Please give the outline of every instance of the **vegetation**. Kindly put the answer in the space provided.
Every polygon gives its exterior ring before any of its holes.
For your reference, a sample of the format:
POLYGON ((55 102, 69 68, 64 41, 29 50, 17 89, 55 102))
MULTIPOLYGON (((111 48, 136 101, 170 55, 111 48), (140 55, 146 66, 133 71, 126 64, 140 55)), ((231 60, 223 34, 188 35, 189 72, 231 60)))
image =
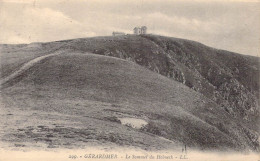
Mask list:
POLYGON ((147 149, 173 149, 184 144, 190 147, 202 149, 234 150, 241 151, 250 150, 259 151, 258 132, 257 122, 259 117, 258 97, 259 91, 259 84, 257 80, 259 75, 259 59, 211 48, 192 41, 151 35, 141 36, 128 35, 115 37, 102 37, 61 41, 57 42, 41 43, 32 46, 28 45, 2 45, 1 60, 1 76, 4 77, 13 72, 30 60, 57 51, 61 51, 60 55, 49 57, 39 62, 15 78, 2 85, 1 94, 1 109, 5 115, 1 117, 2 121, 10 120, 4 127, 2 135, 2 141, 8 143, 27 146, 43 143, 51 147, 76 147, 65 142, 71 139, 83 147, 89 145, 105 145, 132 146, 147 149), (148 124, 140 130, 121 125, 118 117, 133 117, 147 120, 148 124))

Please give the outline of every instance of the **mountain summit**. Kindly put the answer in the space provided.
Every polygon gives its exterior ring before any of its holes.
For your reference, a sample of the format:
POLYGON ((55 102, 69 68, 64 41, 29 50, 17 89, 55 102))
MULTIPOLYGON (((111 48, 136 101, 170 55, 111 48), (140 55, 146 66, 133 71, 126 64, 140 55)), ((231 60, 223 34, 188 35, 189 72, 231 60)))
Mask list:
MULTIPOLYGON (((26 145, 36 139, 50 146, 57 146, 74 147, 65 143, 72 140, 78 142, 82 141, 88 144, 98 141, 123 146, 131 146, 152 149, 157 146, 162 149, 173 148, 178 145, 184 144, 194 148, 205 149, 216 149, 249 150, 259 151, 259 130, 257 126, 259 122, 259 58, 239 54, 209 47, 197 42, 181 39, 152 35, 123 35, 121 36, 85 38, 52 42, 15 45, 1 45, 1 81, 2 107, 7 114, 18 115, 16 124, 12 121, 10 126, 17 127, 13 129, 4 128, 4 133, 2 137, 4 142, 16 142, 22 137, 26 145), (145 123, 142 128, 136 129, 130 123, 122 124, 123 118, 138 119, 145 123), (25 125, 18 122, 23 120, 25 115, 33 120, 37 116, 38 120, 37 127, 29 121, 25 125), (50 121, 55 120, 59 123, 50 125, 50 121), (45 133, 46 137, 39 137, 45 133), (38 129, 39 135, 34 131, 38 129), (144 140, 147 136, 149 140, 144 140)), ((2 118, 8 120, 9 115, 2 118)))

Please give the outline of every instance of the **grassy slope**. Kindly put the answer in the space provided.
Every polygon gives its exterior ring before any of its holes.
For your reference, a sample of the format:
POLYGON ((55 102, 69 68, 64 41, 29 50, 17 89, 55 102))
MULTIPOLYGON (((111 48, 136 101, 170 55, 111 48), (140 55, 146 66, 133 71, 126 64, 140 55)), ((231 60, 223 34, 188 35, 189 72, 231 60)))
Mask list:
POLYGON ((63 48, 81 52, 90 52, 98 54, 111 56, 129 60, 134 62, 160 74, 166 76, 182 83, 209 98, 217 103, 232 116, 230 117, 243 118, 243 121, 247 122, 249 127, 254 130, 259 131, 259 128, 255 125, 259 123, 259 58, 252 57, 221 50, 214 49, 193 41, 150 35, 137 36, 131 35, 126 36, 112 37, 99 37, 84 39, 78 39, 59 42, 64 44, 63 48))
POLYGON ((206 46, 197 42, 187 40, 151 35, 135 36, 131 34, 126 36, 110 37, 99 37, 83 39, 78 39, 54 42, 46 43, 42 43, 40 48, 36 46, 26 46, 22 49, 18 49, 16 53, 12 53, 11 46, 6 46, 1 58, 2 62, 8 62, 2 66, 1 73, 6 76, 7 71, 15 71, 14 67, 27 60, 20 56, 17 62, 10 62, 5 55, 13 55, 16 57, 25 51, 29 53, 30 58, 36 57, 32 54, 36 51, 44 51, 41 54, 49 53, 45 49, 52 51, 59 50, 68 50, 81 52, 83 53, 88 52, 116 57, 133 61, 134 62, 160 74, 171 78, 184 84, 214 101, 229 113, 232 117, 241 118, 248 123, 249 128, 259 131, 259 127, 251 126, 257 124, 259 120, 259 58, 251 57, 212 48, 206 46), (30 48, 35 48, 33 52, 30 48), (31 51, 27 51, 29 48, 31 51))
POLYGON ((17 45, 7 45, 5 44, 1 45, 0 43, 0 63, 1 67, 0 70, 0 74, 1 78, 9 75, 18 69, 25 63, 37 57, 52 53, 56 51, 61 51, 61 48, 62 44, 53 42, 52 44, 47 46, 41 43, 37 43, 17 45))
POLYGON ((1 117, 3 120, 11 120, 3 125, 3 129, 9 133, 4 133, 4 141, 16 143, 23 145, 30 143, 36 146, 40 143, 45 143, 50 147, 56 146, 63 147, 72 147, 79 143, 83 146, 89 144, 106 144, 108 143, 127 146, 130 145, 137 147, 152 149, 161 148, 173 148, 179 145, 178 141, 189 146, 204 149, 231 149, 238 150, 251 149, 256 150, 259 146, 252 138, 252 132, 239 122, 229 116, 227 112, 199 93, 183 85, 168 78, 148 70, 131 62, 115 58, 88 54, 77 54, 67 54, 51 57, 37 64, 21 76, 8 83, 2 91, 3 105, 1 111, 4 111, 1 117), (148 121, 150 123, 142 130, 137 130, 129 128, 119 124, 113 120, 113 116, 118 117, 137 117, 148 121), (156 136, 162 136, 175 142, 164 141, 156 136), (72 140, 76 142, 75 145, 70 145, 72 140))

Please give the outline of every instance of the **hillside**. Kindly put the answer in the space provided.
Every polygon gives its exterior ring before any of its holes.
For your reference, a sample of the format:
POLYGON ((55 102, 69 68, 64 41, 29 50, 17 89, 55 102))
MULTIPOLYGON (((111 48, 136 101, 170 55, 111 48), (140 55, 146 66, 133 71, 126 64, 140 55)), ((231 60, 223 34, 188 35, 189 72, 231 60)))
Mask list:
POLYGON ((78 142, 102 144, 107 142, 125 146, 129 145, 144 148, 174 148, 183 144, 196 148, 205 149, 259 150, 257 121, 259 116, 258 98, 259 90, 259 59, 228 52, 211 48, 195 42, 186 40, 149 35, 141 36, 129 36, 79 39, 29 45, 1 45, 1 79, 20 68, 23 64, 41 56, 59 51, 59 55, 49 57, 35 64, 22 74, 2 85, 1 93, 4 112, 2 121, 17 118, 18 120, 2 125, 5 132, 3 137, 5 142, 21 142, 21 138, 25 138, 27 144, 36 141, 42 142, 50 146, 61 146, 70 147, 74 145, 66 145, 66 139, 78 142), (149 122, 144 128, 137 130, 120 124, 120 117, 138 118, 149 122), (50 120, 56 120, 57 124, 53 124, 50 120), (31 123, 37 118, 37 124, 31 123), (47 132, 55 134, 51 137, 47 132), (101 55, 105 56, 94 55, 89 52, 101 55), (163 141, 160 137, 168 139, 163 141), (69 136, 65 135, 69 131, 69 136))
MULTIPOLYGON (((68 40, 48 43, 40 43, 27 46, 21 45, 21 47, 14 46, 13 49, 3 47, 3 53, 8 52, 14 54, 24 54, 23 61, 19 59, 14 63, 8 63, 9 60, 13 61, 13 57, 7 61, 3 61, 1 71, 2 76, 4 76, 16 68, 11 65, 18 66, 27 61, 32 55, 32 58, 44 54, 58 50, 71 50, 84 53, 87 52, 116 57, 132 61, 151 70, 180 82, 209 98, 222 106, 231 115, 235 117, 250 121, 255 121, 259 114, 259 65, 260 59, 254 57, 246 56, 226 51, 214 49, 193 41, 150 35, 137 36, 127 35, 129 36, 107 37, 102 37, 83 39, 68 40)), ((7 60, 5 53, 2 59, 7 60)))
POLYGON ((207 97, 213 100, 220 105, 233 116, 247 120, 255 119, 259 114, 259 110, 258 106, 259 102, 259 58, 250 57, 211 48, 196 42, 186 40, 149 35, 143 36, 133 36, 111 37, 104 37, 89 39, 80 39, 63 42, 65 48, 67 48, 82 52, 86 51, 98 54, 112 56, 132 61, 160 74, 171 78, 182 83, 191 88, 203 94, 207 97))
POLYGON ((112 37, 74 40, 69 43, 65 46, 71 49, 81 51, 88 51, 99 54, 117 57, 133 61, 151 70, 180 82, 193 89, 203 94, 207 97, 213 100, 220 105, 233 116, 238 118, 242 118, 246 120, 256 120, 260 112, 258 107, 259 101, 259 58, 250 57, 211 48, 196 42, 180 39, 149 35, 141 36, 112 37))

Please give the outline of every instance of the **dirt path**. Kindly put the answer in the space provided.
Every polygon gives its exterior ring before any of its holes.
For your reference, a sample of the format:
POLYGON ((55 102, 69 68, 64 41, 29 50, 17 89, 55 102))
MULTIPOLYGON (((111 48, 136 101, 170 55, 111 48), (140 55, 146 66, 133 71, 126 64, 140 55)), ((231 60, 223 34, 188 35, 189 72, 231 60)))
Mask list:
POLYGON ((61 54, 61 52, 57 52, 55 53, 46 55, 38 57, 26 63, 19 69, 8 76, 0 80, 0 86, 1 86, 7 82, 22 74, 23 73, 35 64, 49 57, 61 54))

